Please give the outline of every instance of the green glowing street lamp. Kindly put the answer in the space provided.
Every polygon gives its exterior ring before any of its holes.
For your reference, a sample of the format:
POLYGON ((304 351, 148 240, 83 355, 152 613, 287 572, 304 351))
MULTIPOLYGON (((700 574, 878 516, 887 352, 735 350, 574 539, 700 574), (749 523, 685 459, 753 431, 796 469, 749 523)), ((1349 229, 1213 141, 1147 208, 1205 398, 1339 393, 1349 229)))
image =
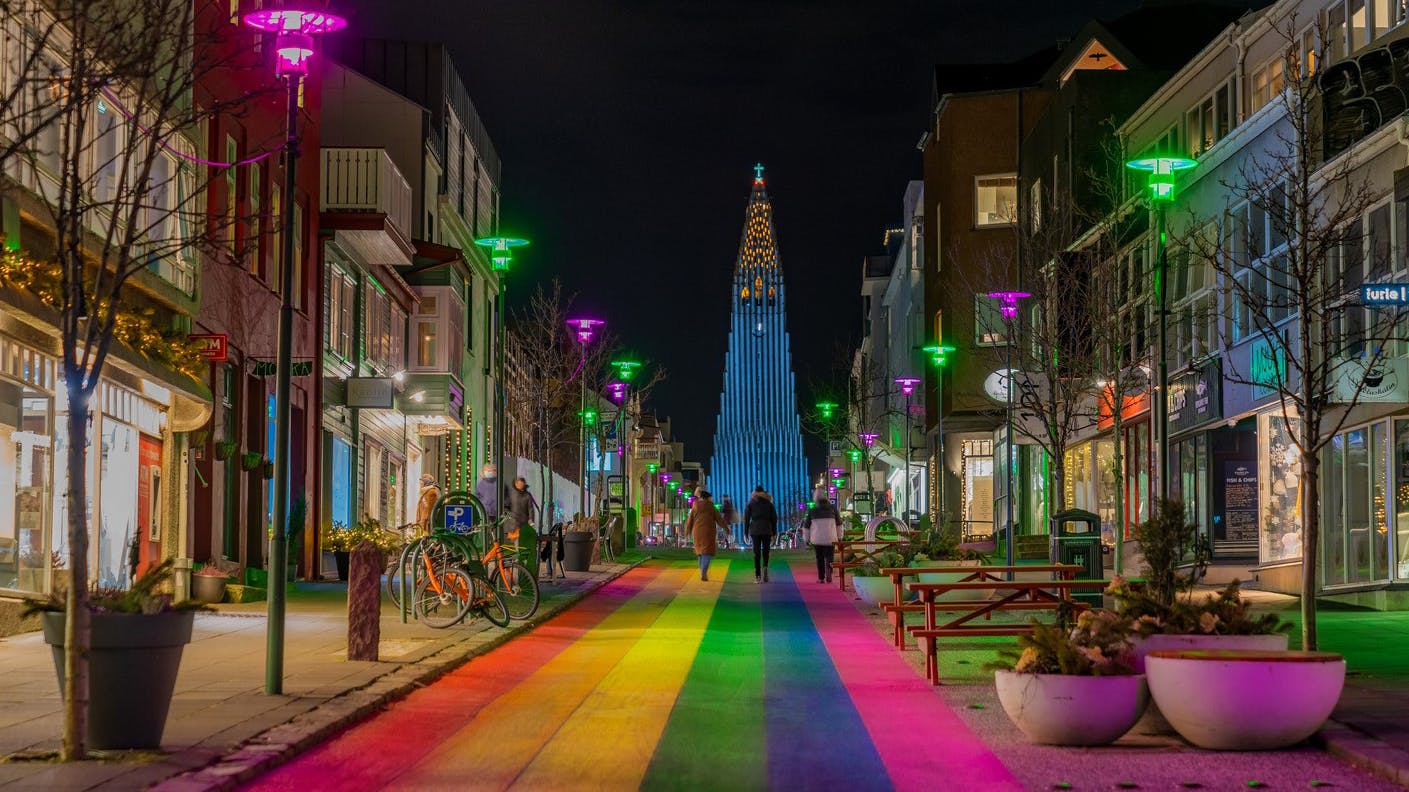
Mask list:
POLYGON ((610 364, 616 370, 618 378, 624 382, 630 382, 642 365, 640 362, 628 359, 613 360, 610 364))
POLYGON ((922 351, 931 356, 931 362, 936 368, 937 426, 938 446, 936 456, 938 470, 931 470, 930 475, 937 478, 938 503, 935 524, 942 528, 945 511, 946 490, 943 472, 945 468, 943 412, 943 370, 948 362, 948 356, 956 351, 956 347, 947 344, 935 343, 922 347, 922 351))
POLYGON ((829 421, 831 420, 838 405, 837 403, 828 401, 821 401, 815 404, 823 419, 829 421))
POLYGON ((1167 416, 1168 408, 1167 321, 1167 293, 1165 287, 1167 271, 1167 247, 1166 214, 1168 205, 1174 200, 1175 175, 1179 172, 1194 168, 1198 163, 1195 159, 1166 155, 1155 155, 1129 160, 1125 165, 1132 170, 1147 173, 1150 199, 1156 215, 1156 263, 1153 286, 1158 319, 1157 332, 1157 395, 1153 400, 1154 422, 1159 434, 1157 472, 1159 479, 1158 489, 1161 499, 1169 498, 1169 450, 1167 416))
MULTIPOLYGON (((629 455, 627 455, 628 445, 625 441, 625 427, 624 420, 627 407, 624 400, 625 384, 629 383, 642 366, 641 362, 628 358, 622 358, 611 361, 610 365, 616 372, 617 377, 622 385, 617 392, 621 396, 613 395, 619 401, 617 441, 622 462, 623 506, 623 529, 629 546, 633 546, 632 541, 633 534, 630 523, 631 480, 629 455)), ((608 388, 612 388, 618 383, 614 383, 608 388)))
POLYGON ((507 448, 505 443, 507 390, 505 383, 505 351, 507 342, 506 299, 508 271, 514 249, 528 245, 528 239, 504 236, 477 238, 474 244, 487 249, 493 271, 498 274, 498 286, 496 300, 496 410, 493 421, 494 425, 492 457, 499 471, 497 501, 501 505, 507 503, 506 482, 510 478, 502 473, 510 468, 505 465, 507 448))

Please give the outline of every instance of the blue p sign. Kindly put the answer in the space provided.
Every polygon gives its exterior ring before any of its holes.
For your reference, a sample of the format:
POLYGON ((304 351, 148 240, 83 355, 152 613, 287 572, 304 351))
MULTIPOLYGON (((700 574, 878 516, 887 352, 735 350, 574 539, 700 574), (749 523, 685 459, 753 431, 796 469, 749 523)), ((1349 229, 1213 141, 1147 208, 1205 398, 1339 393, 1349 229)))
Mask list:
POLYGON ((461 505, 445 505, 445 522, 444 526, 446 531, 456 533, 468 533, 473 529, 474 509, 468 504, 461 505))

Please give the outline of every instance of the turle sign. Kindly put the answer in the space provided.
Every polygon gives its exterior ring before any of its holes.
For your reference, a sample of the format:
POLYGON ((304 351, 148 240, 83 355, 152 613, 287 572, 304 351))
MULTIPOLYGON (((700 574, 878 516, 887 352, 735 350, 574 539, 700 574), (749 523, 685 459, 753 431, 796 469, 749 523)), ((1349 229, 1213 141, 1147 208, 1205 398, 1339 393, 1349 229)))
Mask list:
POLYGON ((1363 305, 1376 305, 1409 306, 1409 283, 1379 283, 1361 285, 1361 300, 1363 305))

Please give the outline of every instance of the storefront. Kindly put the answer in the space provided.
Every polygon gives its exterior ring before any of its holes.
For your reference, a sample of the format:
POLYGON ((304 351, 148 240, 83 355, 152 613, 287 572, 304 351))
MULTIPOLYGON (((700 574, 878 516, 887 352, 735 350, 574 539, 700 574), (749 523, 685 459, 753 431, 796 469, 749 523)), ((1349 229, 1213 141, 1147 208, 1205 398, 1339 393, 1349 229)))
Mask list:
POLYGON ((1125 472, 1121 490, 1124 505, 1122 530, 1126 539, 1130 538, 1133 527, 1149 519, 1151 512, 1153 488, 1150 474, 1154 469, 1154 449, 1149 418, 1150 400, 1148 392, 1117 397, 1110 386, 1106 386, 1098 399, 1097 410, 1097 429, 1102 432, 1114 432, 1116 425, 1114 406, 1119 400, 1120 408, 1120 437, 1111 437, 1111 442, 1121 442, 1121 465, 1125 472))
POLYGON ((961 443, 960 474, 960 491, 962 535, 967 538, 992 535, 995 524, 995 498, 993 442, 989 439, 963 439, 961 443))
POLYGON ((1116 443, 1112 436, 1103 436, 1071 446, 1065 453, 1064 478, 1064 501, 1066 509, 1079 509, 1097 514, 1101 520, 1102 535, 1113 541, 1117 516, 1116 499, 1121 489, 1119 471, 1116 458, 1116 443))

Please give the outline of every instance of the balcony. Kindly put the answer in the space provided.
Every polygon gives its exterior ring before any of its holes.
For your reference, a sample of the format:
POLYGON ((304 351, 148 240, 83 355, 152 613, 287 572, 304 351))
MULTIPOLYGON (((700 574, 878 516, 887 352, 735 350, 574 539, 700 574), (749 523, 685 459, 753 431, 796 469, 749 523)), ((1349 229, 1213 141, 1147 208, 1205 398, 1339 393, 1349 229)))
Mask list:
POLYGON ((356 244, 367 247, 370 255, 385 262, 409 263, 413 248, 410 241, 413 203, 410 185, 383 148, 333 148, 321 149, 321 209, 323 227, 347 233, 356 244))

